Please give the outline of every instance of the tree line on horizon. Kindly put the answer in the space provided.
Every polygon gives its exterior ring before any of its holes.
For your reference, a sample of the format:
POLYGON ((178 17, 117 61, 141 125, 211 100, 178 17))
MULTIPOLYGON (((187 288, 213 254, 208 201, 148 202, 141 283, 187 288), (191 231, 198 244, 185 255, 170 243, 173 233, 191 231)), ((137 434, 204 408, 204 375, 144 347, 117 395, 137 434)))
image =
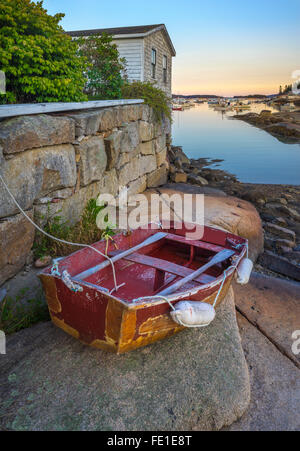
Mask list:
MULTIPOLYGON (((291 93, 292 93, 293 89, 293 85, 292 84, 288 84, 284 86, 280 85, 279 90, 279 95, 285 95, 291 93)), ((300 83, 297 85, 297 89, 300 89, 300 83)))
MULTIPOLYGON (((184 95, 174 94, 173 93, 172 98, 184 98, 188 99, 197 98, 226 98, 223 96, 208 94, 202 94, 184 95)), ((251 94, 249 95, 245 95, 235 96, 231 97, 235 99, 242 98, 251 98, 255 97, 256 98, 261 98, 261 99, 269 97, 267 95, 259 94, 251 94)))

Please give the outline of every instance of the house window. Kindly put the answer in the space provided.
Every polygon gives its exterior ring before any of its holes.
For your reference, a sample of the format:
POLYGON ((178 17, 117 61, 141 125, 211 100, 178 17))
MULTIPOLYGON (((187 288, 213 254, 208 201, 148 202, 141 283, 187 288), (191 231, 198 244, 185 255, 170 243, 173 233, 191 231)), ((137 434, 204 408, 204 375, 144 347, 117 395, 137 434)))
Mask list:
POLYGON ((168 61, 167 56, 163 56, 163 79, 164 83, 167 83, 167 65, 168 61))
POLYGON ((151 62, 152 78, 156 79, 156 67, 157 53, 155 49, 152 49, 152 55, 151 62))

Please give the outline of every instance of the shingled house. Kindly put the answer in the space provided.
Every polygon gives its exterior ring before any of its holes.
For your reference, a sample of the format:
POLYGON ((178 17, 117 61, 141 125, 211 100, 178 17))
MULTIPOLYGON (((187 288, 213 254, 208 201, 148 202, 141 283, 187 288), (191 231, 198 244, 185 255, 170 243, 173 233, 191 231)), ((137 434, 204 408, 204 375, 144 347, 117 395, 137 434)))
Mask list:
POLYGON ((73 38, 98 34, 105 32, 113 36, 114 42, 117 46, 121 57, 126 59, 127 63, 127 74, 129 81, 150 81, 154 82, 170 96, 172 92, 172 57, 176 56, 175 50, 165 25, 160 23, 159 25, 153 25, 130 27, 112 28, 72 31, 66 32, 73 38))

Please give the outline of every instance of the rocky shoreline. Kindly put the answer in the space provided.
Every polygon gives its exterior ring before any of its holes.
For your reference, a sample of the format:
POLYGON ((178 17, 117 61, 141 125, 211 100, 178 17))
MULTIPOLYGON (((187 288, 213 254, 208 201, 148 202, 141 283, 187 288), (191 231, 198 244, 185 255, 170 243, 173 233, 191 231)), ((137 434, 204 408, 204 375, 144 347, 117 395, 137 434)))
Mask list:
POLYGON ((300 142, 300 110, 293 112, 283 112, 273 113, 268 110, 264 110, 259 114, 253 112, 241 115, 235 115, 233 119, 241 120, 264 130, 268 132, 274 136, 278 139, 285 142, 300 142))
POLYGON ((265 239, 265 252, 259 257, 256 267, 258 271, 300 281, 300 186, 283 185, 252 184, 239 182, 234 175, 215 167, 220 160, 211 160, 203 158, 190 160, 184 153, 181 147, 172 147, 168 154, 170 165, 170 180, 174 183, 187 183, 192 185, 205 186, 219 189, 229 196, 234 196, 247 201, 254 205, 260 216, 263 224, 265 239))

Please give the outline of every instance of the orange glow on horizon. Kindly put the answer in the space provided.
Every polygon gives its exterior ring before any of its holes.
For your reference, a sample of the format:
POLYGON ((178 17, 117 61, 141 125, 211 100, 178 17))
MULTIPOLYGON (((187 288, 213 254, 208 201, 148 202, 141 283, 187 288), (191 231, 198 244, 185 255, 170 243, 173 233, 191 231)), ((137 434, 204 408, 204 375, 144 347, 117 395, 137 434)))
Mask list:
POLYGON ((235 74, 226 74, 227 78, 223 77, 218 80, 212 78, 209 82, 204 76, 197 80, 189 79, 189 73, 176 75, 176 71, 175 73, 173 83, 173 94, 191 95, 195 94, 227 96, 257 94, 267 95, 279 93, 279 85, 291 84, 294 80, 287 78, 289 77, 289 73, 282 74, 282 77, 279 76, 270 80, 266 76, 262 77, 250 77, 250 79, 245 79, 242 75, 239 79, 235 74))
POLYGON ((214 84, 193 85, 189 84, 188 86, 182 85, 173 85, 173 94, 188 95, 200 94, 205 95, 216 95, 220 96, 229 97, 241 95, 241 96, 255 94, 265 95, 276 94, 279 92, 279 86, 286 84, 279 81, 279 82, 271 84, 250 84, 250 83, 246 86, 241 83, 240 85, 236 84, 233 86, 229 84, 227 85, 223 84, 222 88, 218 87, 214 84))
POLYGON ((240 50, 235 53, 231 51, 230 56, 213 54, 209 52, 199 58, 197 54, 180 54, 174 59, 173 76, 173 93, 186 95, 199 94, 229 96, 240 95, 259 94, 268 95, 278 93, 280 85, 290 84, 294 81, 292 77, 293 72, 300 67, 300 61, 295 61, 294 55, 290 54, 286 51, 280 59, 274 49, 268 53, 262 50, 258 50, 253 53, 240 50))

